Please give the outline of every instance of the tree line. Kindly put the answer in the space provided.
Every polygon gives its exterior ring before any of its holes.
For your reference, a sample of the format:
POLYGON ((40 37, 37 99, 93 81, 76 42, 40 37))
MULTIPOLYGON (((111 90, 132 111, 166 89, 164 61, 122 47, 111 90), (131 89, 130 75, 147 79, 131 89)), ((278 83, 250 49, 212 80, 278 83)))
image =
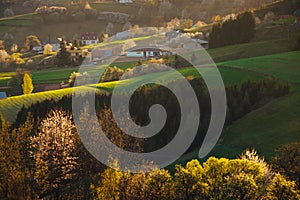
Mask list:
POLYGON ((209 41, 209 47, 211 48, 215 48, 224 46, 237 44, 249 42, 250 40, 254 38, 256 25, 255 24, 255 17, 253 13, 249 11, 248 11, 235 16, 237 17, 233 16, 226 20, 222 22, 219 22, 213 25, 212 30, 210 34, 209 41))
MULTIPOLYGON (((155 136, 144 142, 144 147, 148 152, 166 145, 174 136, 177 132, 181 121, 181 115, 180 106, 175 95, 165 87, 157 85, 144 85, 138 90, 134 92, 130 99, 130 110, 132 118, 138 124, 142 126, 147 125, 150 121, 148 114, 149 108, 155 104, 161 104, 165 109, 167 113, 166 123, 162 130, 155 136)), ((286 95, 290 92, 290 87, 288 83, 271 77, 267 77, 258 81, 245 81, 240 86, 236 85, 232 85, 226 86, 227 102, 227 108, 226 127, 234 121, 240 118, 253 110, 258 108, 275 98, 286 95)), ((201 111, 200 124, 196 138, 189 151, 196 149, 202 142, 210 122, 211 112, 211 106, 209 94, 205 84, 201 78, 192 78, 189 82, 193 88, 198 99, 200 111, 201 111)), ((68 95, 59 100, 50 99, 36 103, 26 108, 24 107, 21 109, 13 126, 17 128, 26 121, 27 113, 31 113, 35 119, 44 118, 49 111, 55 108, 62 108, 72 113, 72 97, 68 95)), ((111 93, 97 93, 95 99, 96 110, 99 116, 104 108, 110 107, 111 97, 111 93)), ((124 98, 123 94, 115 94, 117 100, 124 98)), ((185 97, 184 102, 188 106, 191 100, 185 97)), ((82 102, 86 102, 87 96, 81 96, 82 102)), ((193 118, 193 108, 191 108, 189 117, 193 118)), ((179 83, 177 90, 184 90, 179 83)), ((187 124, 190 122, 182 122, 187 124)), ((170 84, 176 84, 171 82, 170 84)))

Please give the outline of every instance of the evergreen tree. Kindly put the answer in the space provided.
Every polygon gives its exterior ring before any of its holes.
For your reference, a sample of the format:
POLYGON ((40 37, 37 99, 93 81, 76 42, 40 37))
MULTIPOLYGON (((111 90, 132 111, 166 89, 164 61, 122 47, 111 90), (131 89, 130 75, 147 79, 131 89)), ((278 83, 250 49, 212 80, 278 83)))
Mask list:
POLYGON ((214 25, 210 34, 209 43, 210 48, 222 47, 223 46, 244 43, 248 42, 254 37, 255 33, 255 17, 253 13, 249 11, 239 14, 236 18, 236 19, 231 17, 230 19, 214 25))
POLYGON ((60 43, 60 51, 58 52, 56 57, 56 61, 55 61, 58 66, 62 66, 69 65, 71 62, 70 54, 67 50, 66 42, 63 38, 60 43))

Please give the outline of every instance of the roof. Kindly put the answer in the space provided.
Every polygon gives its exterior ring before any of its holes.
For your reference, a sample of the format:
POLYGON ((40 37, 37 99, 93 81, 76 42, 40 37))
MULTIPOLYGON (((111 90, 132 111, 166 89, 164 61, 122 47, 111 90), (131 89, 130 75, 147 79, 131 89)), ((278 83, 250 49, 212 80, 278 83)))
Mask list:
POLYGON ((154 46, 138 46, 125 50, 129 52, 142 51, 167 51, 165 50, 164 50, 158 47, 154 46))
POLYGON ((98 34, 97 34, 93 32, 89 33, 87 32, 83 34, 82 34, 80 38, 82 40, 97 40, 98 38, 98 34))
POLYGON ((297 9, 293 14, 294 16, 299 17, 300 17, 300 9, 297 9))
POLYGON ((7 97, 7 96, 6 92, 0 92, 0 99, 8 98, 7 97))

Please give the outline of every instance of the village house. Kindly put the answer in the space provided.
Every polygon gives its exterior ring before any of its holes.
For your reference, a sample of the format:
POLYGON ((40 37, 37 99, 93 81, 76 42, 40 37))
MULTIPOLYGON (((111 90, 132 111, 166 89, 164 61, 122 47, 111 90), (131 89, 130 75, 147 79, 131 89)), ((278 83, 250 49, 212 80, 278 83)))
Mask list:
POLYGON ((167 51, 161 50, 160 48, 152 46, 147 46, 149 47, 134 47, 126 50, 125 56, 127 57, 138 58, 156 58, 161 57, 167 54, 167 51))
POLYGON ((80 38, 79 39, 79 40, 82 46, 83 45, 94 45, 99 43, 99 39, 98 34, 97 34, 93 32, 89 33, 87 32, 83 34, 82 34, 80 38))
POLYGON ((32 49, 32 51, 38 54, 43 54, 43 46, 41 45, 37 46, 34 46, 32 49))
POLYGON ((133 3, 133 0, 115 0, 119 3, 133 3))

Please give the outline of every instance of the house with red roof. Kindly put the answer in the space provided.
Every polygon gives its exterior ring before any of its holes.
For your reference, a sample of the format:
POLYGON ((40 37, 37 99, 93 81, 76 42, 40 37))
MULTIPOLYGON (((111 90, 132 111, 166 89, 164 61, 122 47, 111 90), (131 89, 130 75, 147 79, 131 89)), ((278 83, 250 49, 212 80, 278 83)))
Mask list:
POLYGON ((82 34, 79 39, 79 40, 81 44, 81 45, 85 46, 83 45, 94 45, 99 43, 99 38, 97 33, 91 32, 92 33, 85 32, 87 33, 82 34))

